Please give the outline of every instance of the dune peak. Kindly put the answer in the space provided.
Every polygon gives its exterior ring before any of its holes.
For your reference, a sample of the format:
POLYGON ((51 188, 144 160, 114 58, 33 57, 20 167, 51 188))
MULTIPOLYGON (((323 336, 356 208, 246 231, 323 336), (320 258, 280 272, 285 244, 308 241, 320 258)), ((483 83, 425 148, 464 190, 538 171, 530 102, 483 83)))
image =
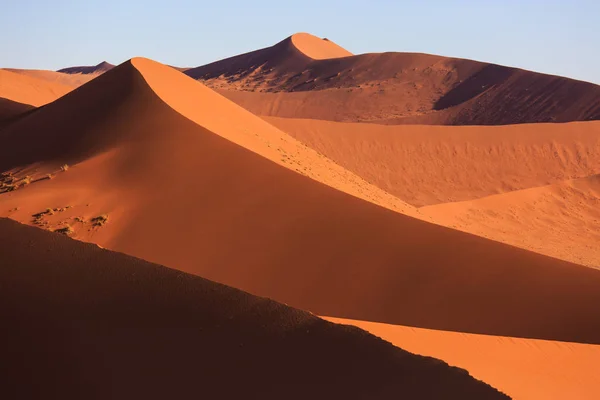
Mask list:
POLYGON ((347 57, 353 55, 353 54, 330 40, 326 38, 320 38, 308 33, 301 32, 295 34, 290 37, 291 42, 295 48, 308 57, 317 60, 347 57))

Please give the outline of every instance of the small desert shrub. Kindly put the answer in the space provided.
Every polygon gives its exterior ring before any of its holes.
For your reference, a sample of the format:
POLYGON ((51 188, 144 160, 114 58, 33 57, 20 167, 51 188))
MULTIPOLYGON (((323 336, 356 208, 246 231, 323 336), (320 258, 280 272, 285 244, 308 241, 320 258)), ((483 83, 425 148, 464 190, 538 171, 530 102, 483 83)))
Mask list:
POLYGON ((91 219, 93 226, 98 226, 98 227, 102 226, 107 223, 107 222, 109 218, 107 214, 103 214, 103 215, 98 216, 91 219))
POLYGON ((64 226, 66 227, 59 228, 54 230, 54 232, 66 235, 68 236, 74 233, 73 229, 69 226, 64 226))

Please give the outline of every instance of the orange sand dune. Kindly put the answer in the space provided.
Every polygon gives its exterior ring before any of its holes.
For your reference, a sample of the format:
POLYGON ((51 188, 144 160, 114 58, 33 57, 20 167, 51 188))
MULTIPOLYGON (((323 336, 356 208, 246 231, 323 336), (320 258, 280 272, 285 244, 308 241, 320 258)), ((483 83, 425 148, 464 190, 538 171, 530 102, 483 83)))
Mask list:
POLYGON ((370 187, 350 184, 341 168, 318 157, 290 137, 171 68, 143 59, 136 59, 114 69, 56 101, 1 130, 0 171, 12 170, 15 177, 2 177, 8 186, 0 197, 0 215, 53 229, 62 228, 73 237, 212 279, 319 314, 448 330, 593 343, 600 343, 600 319, 595 306, 600 303, 600 272, 422 221, 366 201, 370 187), (335 189, 364 189, 363 199, 335 189))
POLYGON ((506 192, 551 184, 568 179, 580 178, 600 173, 600 122, 580 122, 564 124, 533 124, 493 127, 386 126, 374 124, 339 123, 327 121, 279 118, 270 117, 265 120, 377 186, 411 204, 419 206, 473 199, 506 192))
POLYGON ((327 39, 322 39, 306 33, 297 33, 290 37, 292 43, 298 50, 311 59, 318 60, 338 58, 352 56, 353 54, 327 39))
POLYGON ((557 124, 540 124, 488 127, 386 126, 370 124, 353 124, 311 120, 272 118, 266 120, 370 182, 416 206, 438 204, 420 209, 421 213, 437 223, 554 257, 590 266, 600 266, 600 215, 597 210, 600 199, 596 179, 586 180, 582 178, 600 172, 600 124, 596 122, 557 124), (564 182, 574 178, 588 182, 592 186, 564 182))
POLYGON ((71 91, 72 87, 56 82, 51 82, 26 75, 0 69, 0 97, 20 103, 36 106, 40 106, 53 101, 71 91))
POLYGON ((560 400, 565 399, 594 400, 600 398, 600 382, 597 371, 600 363, 600 346, 562 342, 479 335, 421 329, 408 327, 333 318, 325 318, 333 322, 357 326, 410 351, 419 354, 439 358, 453 365, 468 369, 476 378, 485 380, 516 400, 560 400))
POLYGON ((98 76, 98 74, 69 74, 60 72, 45 70, 17 69, 5 69, 9 71, 47 81, 59 83, 59 84, 71 87, 73 89, 86 83, 98 76))
POLYGON ((462 202, 437 205, 423 208, 422 212, 433 217, 439 223, 465 231, 551 256, 589 266, 600 268, 600 174, 592 177, 566 181, 552 185, 529 189, 462 202))
POLYGON ((137 398, 154 399, 203 397, 208 398, 356 398, 420 398, 503 399, 508 398, 459 369, 450 367, 441 361, 410 354, 360 330, 326 322, 310 314, 197 277, 37 229, 0 218, 0 313, 4 326, 0 338, 5 345, 0 352, 0 384, 4 398, 30 398, 93 399, 137 398))
POLYGON ((600 119, 600 85, 498 65, 469 60, 415 53, 373 53, 353 56, 334 44, 324 45, 323 40, 307 34, 296 34, 271 47, 240 55, 188 70, 185 73, 215 89, 223 89, 221 93, 257 115, 317 119, 351 122, 374 122, 388 124, 489 125, 541 122, 560 122, 594 120, 600 119), (251 92, 279 92, 275 93, 255 93, 251 92))

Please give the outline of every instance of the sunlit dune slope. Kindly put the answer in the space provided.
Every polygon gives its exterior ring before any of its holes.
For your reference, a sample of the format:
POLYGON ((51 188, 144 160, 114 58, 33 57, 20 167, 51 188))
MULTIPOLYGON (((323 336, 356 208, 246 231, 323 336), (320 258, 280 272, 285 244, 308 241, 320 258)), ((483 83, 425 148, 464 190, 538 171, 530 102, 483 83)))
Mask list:
POLYGON ((0 316, 6 328, 0 334, 4 346, 1 351, 0 378, 3 395, 12 398, 106 399, 145 398, 155 399, 200 397, 217 398, 331 398, 335 397, 391 399, 401 397, 421 398, 502 399, 507 398, 487 385, 472 378, 463 370, 452 368, 437 360, 407 353, 358 329, 328 323, 310 314, 212 282, 118 253, 112 252, 0 218, 0 316))
POLYGON ((600 124, 596 121, 561 124, 532 124, 492 127, 385 126, 373 124, 339 123, 325 121, 266 117, 266 120, 375 185, 416 206, 431 205, 419 211, 438 223, 561 259, 591 266, 600 266, 600 251, 596 248, 600 238, 600 216, 597 210, 600 197, 594 186, 595 178, 586 178, 600 172, 600 124), (588 182, 588 186, 570 183, 573 179, 588 182))
POLYGON ((278 118, 269 117, 265 120, 384 190, 415 206, 419 206, 475 199, 501 193, 556 183, 569 179, 583 178, 600 172, 600 122, 557 124, 530 124, 494 127, 385 126, 374 124, 338 123, 328 121, 278 118))
POLYGON ((422 221, 337 190, 348 186, 344 173, 316 157, 282 132, 166 66, 142 59, 135 59, 112 70, 53 103, 1 130, 0 171, 12 169, 18 189, 0 194, 0 215, 52 229, 69 227, 73 237, 199 275, 320 314, 449 330, 596 343, 600 343, 600 319, 595 309, 600 300, 600 272, 422 221), (300 167, 313 166, 312 175, 300 167), (187 96, 170 96, 179 91, 187 96))
POLYGON ((600 346, 563 342, 468 334, 454 332, 440 331, 333 318, 325 318, 330 321, 357 326, 397 345, 419 354, 440 358, 452 365, 468 369, 476 378, 485 380, 516 400, 560 400, 564 399, 593 400, 600 397, 600 382, 597 377, 597 367, 600 362, 600 346))
POLYGON ((26 75, 13 72, 6 70, 0 69, 0 97, 16 102, 36 106, 40 106, 51 102, 72 90, 72 87, 56 82, 51 82, 26 75))
POLYGON ((600 175, 595 175, 587 178, 563 181, 552 185, 522 190, 468 201, 431 206, 423 208, 422 212, 432 217, 438 222, 452 227, 562 259, 593 267, 600 268, 600 175))

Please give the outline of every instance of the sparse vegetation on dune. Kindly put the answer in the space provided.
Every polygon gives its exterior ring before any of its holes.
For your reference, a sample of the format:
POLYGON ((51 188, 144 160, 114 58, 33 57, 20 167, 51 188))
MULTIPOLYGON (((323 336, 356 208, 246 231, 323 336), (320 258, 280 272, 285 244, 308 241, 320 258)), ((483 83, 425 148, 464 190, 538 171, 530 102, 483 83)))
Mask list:
POLYGON ((91 219, 91 221, 94 227, 100 227, 104 225, 108 222, 109 217, 108 214, 105 214, 98 216, 91 219))

